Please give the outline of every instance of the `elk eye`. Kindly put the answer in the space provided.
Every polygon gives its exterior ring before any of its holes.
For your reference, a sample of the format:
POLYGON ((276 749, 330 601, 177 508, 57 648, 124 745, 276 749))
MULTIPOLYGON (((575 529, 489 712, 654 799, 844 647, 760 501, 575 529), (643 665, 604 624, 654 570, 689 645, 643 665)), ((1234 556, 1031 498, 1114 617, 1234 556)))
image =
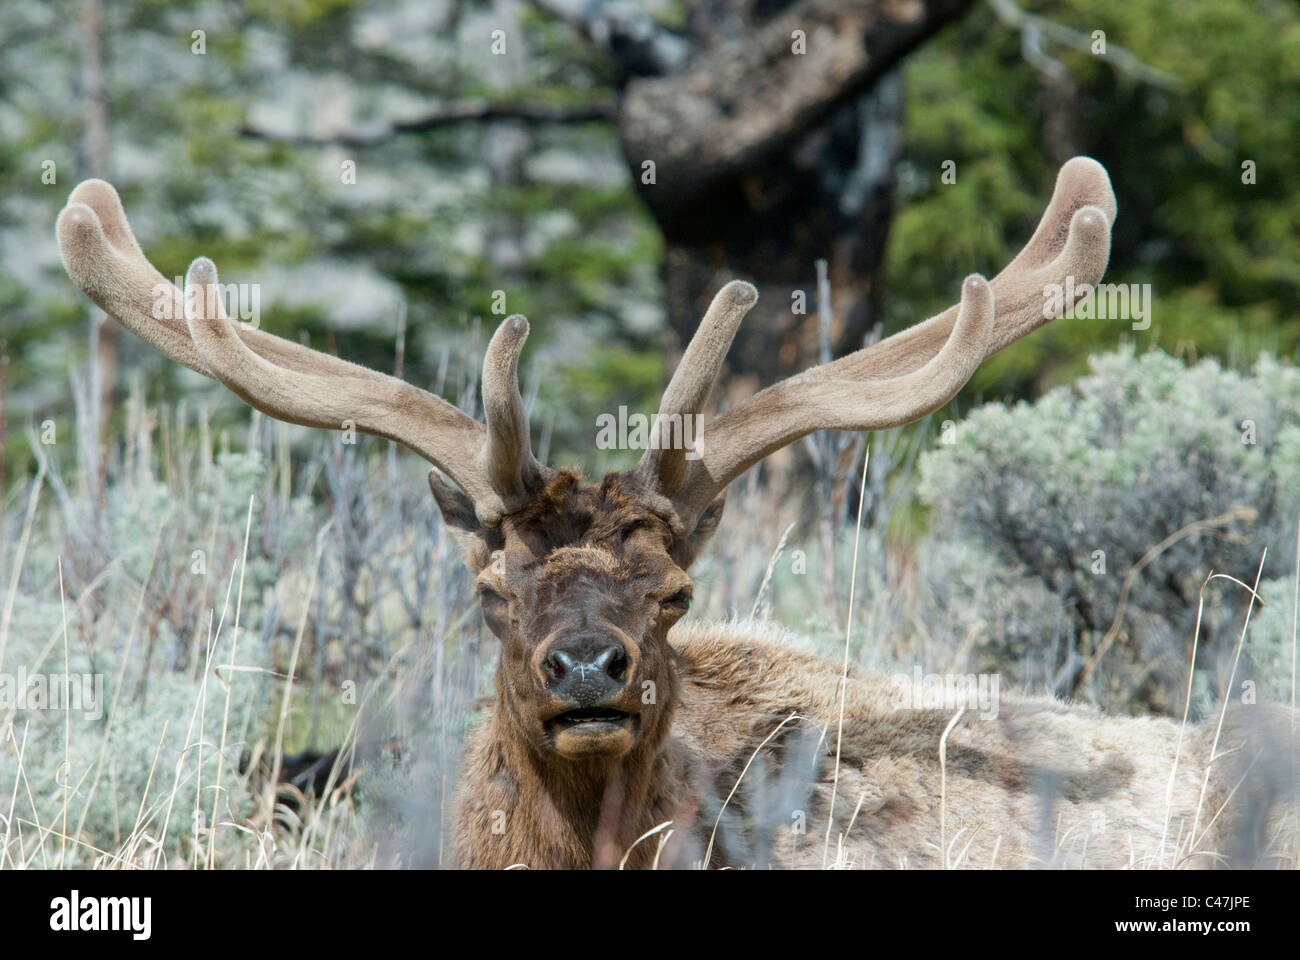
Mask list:
POLYGON ((501 594, 489 587, 482 587, 479 591, 479 596, 481 604, 485 607, 496 605, 506 605, 507 601, 501 594))
POLYGON ((661 607, 679 609, 683 611, 689 609, 691 602, 691 593, 688 588, 684 588, 671 596, 661 601, 661 607))

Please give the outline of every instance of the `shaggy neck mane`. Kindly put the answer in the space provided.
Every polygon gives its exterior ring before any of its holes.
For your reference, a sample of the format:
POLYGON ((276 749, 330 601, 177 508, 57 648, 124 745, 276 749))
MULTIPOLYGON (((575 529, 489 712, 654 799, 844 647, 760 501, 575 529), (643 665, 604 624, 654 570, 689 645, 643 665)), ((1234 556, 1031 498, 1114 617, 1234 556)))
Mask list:
POLYGON ((671 730, 680 686, 675 675, 652 728, 646 729, 629 754, 616 759, 571 760, 543 754, 516 727, 521 724, 504 689, 508 681, 500 667, 496 674, 496 705, 483 730, 489 739, 494 778, 504 794, 517 797, 518 809, 506 815, 527 817, 529 829, 508 828, 504 838, 512 860, 505 866, 521 863, 540 868, 617 868, 630 849, 627 867, 649 868, 659 844, 653 839, 631 848, 643 834, 676 816, 691 783, 691 754, 672 739, 671 730))

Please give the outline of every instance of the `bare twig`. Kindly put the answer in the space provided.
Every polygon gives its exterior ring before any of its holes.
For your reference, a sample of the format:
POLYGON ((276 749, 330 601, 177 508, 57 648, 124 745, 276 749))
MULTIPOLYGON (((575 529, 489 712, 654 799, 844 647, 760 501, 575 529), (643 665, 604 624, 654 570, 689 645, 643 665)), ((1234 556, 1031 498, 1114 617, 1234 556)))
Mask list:
MULTIPOLYGON (((1057 80, 1065 78, 1066 70, 1063 64, 1049 55, 1043 48, 1044 38, 1067 48, 1091 53, 1092 38, 1088 35, 1055 22, 1047 18, 1026 12, 1012 0, 989 0, 990 7, 1003 24, 1021 33, 1022 52, 1027 62, 1045 74, 1057 80)), ((1103 59, 1119 72, 1151 85, 1165 89, 1178 89, 1181 85, 1180 78, 1146 64, 1128 50, 1107 41, 1103 59)))
POLYGON ((246 125, 239 128, 239 136, 249 139, 303 146, 325 146, 366 147, 384 144, 400 135, 425 133, 462 123, 514 121, 530 125, 556 124, 567 125, 613 120, 615 109, 613 102, 579 106, 507 104, 469 102, 449 104, 423 117, 414 120, 381 125, 370 131, 344 132, 322 137, 290 134, 264 130, 246 125))
POLYGON ((943 869, 949 869, 948 847, 946 833, 946 753, 948 737, 966 712, 966 707, 964 703, 950 720, 940 738, 939 745, 940 777, 941 781, 940 800, 941 854, 943 861, 943 869))
POLYGON ((752 622, 757 616, 770 583, 776 566, 787 544, 789 533, 796 524, 792 521, 783 532, 775 549, 770 559, 753 604, 748 619, 752 622))
MULTIPOLYGON (((838 789, 843 737, 844 722, 854 602, 862 517, 862 499, 860 499, 857 518, 846 621, 844 655, 839 687, 839 711, 837 729, 834 775, 830 802, 827 813, 828 820, 823 851, 823 868, 825 868, 834 815, 834 806, 838 789)), ((862 479, 864 489, 867 471, 870 460, 870 449, 868 448, 864 459, 862 479)))
POLYGON ((1219 527, 1224 527, 1237 520, 1252 521, 1255 516, 1254 508, 1238 506, 1217 517, 1192 522, 1183 527, 1149 550, 1133 565, 1125 576, 1113 620, 1103 639, 1074 681, 1071 690, 1074 694, 1084 686, 1097 667, 1101 659, 1114 643, 1120 631, 1129 593, 1140 572, 1167 550, 1180 541, 1194 534, 1219 527))
POLYGON ((760 751, 789 723, 803 721, 808 719, 794 711, 779 723, 752 752, 720 808, 714 823, 701 865, 703 869, 707 869, 712 857, 717 830, 727 806, 736 792, 745 775, 760 751))

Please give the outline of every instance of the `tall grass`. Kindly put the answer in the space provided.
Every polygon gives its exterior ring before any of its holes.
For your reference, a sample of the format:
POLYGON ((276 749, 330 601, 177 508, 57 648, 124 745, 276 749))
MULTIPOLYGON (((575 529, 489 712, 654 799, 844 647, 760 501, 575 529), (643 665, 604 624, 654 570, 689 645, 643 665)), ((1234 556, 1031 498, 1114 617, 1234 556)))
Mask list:
MULTIPOLYGON (((327 435, 275 423, 242 408, 223 428, 192 402, 148 404, 137 385, 105 433, 90 389, 80 389, 73 423, 26 431, 35 470, 12 479, 5 493, 0 610, 0 673, 101 679, 99 709, 0 708, 0 866, 69 868, 434 866, 449 862, 448 822, 460 748, 489 686, 497 642, 481 628, 469 578, 424 483, 425 464, 382 441, 327 435), (324 790, 277 782, 306 756, 334 758, 324 790)), ((845 530, 827 534, 819 512, 776 496, 753 475, 732 491, 732 522, 697 568, 701 616, 771 618, 806 628, 808 646, 825 653, 834 649, 840 612, 825 609, 821 571, 845 566, 851 538, 845 530), (772 552, 785 530, 790 549, 772 552)), ((866 590, 858 636, 877 636, 883 623, 903 624, 875 588, 866 590)), ((885 553, 883 527, 863 540, 864 559, 878 565, 885 553)), ((878 477, 866 495, 871 517, 883 515, 885 489, 878 477)), ((881 444, 886 451, 919 441, 914 433, 881 444)))
MULTIPOLYGON (((242 408, 223 428, 192 402, 148 404, 137 387, 106 434, 88 390, 49 444, 35 426, 26 431, 35 469, 9 481, 0 516, 0 674, 102 677, 102 709, 0 707, 0 868, 317 868, 448 865, 450 820, 461 747, 490 688, 497 642, 481 625, 468 574, 425 486, 426 464, 383 441, 328 435, 271 422, 242 408), (313 759, 321 775, 296 776, 313 759)), ((955 623, 927 585, 947 575, 931 534, 916 524, 914 467, 932 434, 927 423, 874 436, 862 477, 826 456, 808 490, 840 487, 846 515, 861 508, 858 524, 827 524, 818 497, 790 498, 781 479, 765 482, 766 465, 735 484, 720 534, 696 566, 696 617, 778 622, 794 629, 809 650, 860 668, 962 670, 978 662, 980 623, 955 623), (839 586, 829 594, 823 582, 828 570, 839 586)), ((851 819, 829 856, 839 866, 851 819)), ((762 757, 748 777, 761 780, 762 757)), ((718 829, 728 830, 725 802, 718 829)))

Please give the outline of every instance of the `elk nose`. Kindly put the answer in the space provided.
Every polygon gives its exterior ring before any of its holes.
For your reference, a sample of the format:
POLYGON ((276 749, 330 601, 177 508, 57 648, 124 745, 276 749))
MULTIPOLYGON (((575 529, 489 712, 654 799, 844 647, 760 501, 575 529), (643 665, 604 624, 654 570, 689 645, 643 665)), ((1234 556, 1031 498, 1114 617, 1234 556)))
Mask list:
POLYGON ((628 662, 625 648, 605 637, 583 635, 558 641, 541 663, 547 689, 558 699, 594 705, 620 690, 624 685, 628 662))

